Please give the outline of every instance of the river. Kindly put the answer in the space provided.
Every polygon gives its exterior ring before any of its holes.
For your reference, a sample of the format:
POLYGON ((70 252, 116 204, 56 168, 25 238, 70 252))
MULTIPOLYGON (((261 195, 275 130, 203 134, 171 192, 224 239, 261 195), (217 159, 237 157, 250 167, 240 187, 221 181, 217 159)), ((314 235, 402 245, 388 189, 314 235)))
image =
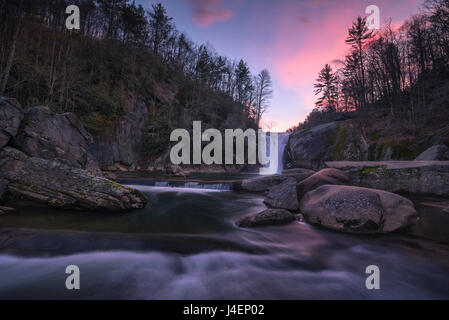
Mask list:
POLYGON ((449 299, 449 247, 447 239, 431 240, 407 234, 376 236, 361 236, 342 234, 299 222, 285 226, 254 229, 240 229, 235 226, 235 221, 248 214, 260 212, 265 208, 262 196, 235 193, 227 190, 227 183, 192 184, 148 183, 141 179, 127 179, 126 183, 144 192, 150 201, 147 208, 135 212, 114 214, 60 211, 25 207, 12 214, 0 216, 0 299, 255 299, 449 299), (69 265, 78 265, 81 275, 81 290, 70 291, 65 288, 65 268, 69 265), (377 265, 381 272, 381 289, 370 291, 365 286, 367 265, 377 265))

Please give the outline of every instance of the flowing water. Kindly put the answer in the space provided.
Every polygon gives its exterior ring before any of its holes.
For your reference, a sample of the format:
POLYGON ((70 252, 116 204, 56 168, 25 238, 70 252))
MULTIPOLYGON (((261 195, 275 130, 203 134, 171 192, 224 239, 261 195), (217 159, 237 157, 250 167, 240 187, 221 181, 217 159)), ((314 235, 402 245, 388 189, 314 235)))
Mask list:
POLYGON ((361 236, 341 234, 298 222, 285 226, 254 229, 237 229, 235 221, 248 214, 259 212, 265 208, 262 197, 226 191, 226 187, 189 184, 175 188, 169 185, 157 186, 137 180, 139 185, 131 185, 144 192, 150 201, 146 209, 124 214, 111 214, 53 211, 43 208, 21 208, 18 212, 0 217, 0 299, 20 298, 35 299, 55 298, 62 299, 347 299, 449 299, 449 245, 407 235, 361 236), (81 291, 68 291, 65 287, 65 267, 77 264, 81 273, 81 291), (381 290, 369 291, 365 286, 367 265, 377 265, 381 271, 381 290))
MULTIPOLYGON (((289 141, 290 133, 278 133, 277 150, 272 151, 277 154, 277 166, 270 163, 262 171, 262 175, 267 175, 282 174, 284 169, 285 153, 286 147, 289 141)), ((271 158, 273 154, 271 150, 271 137, 269 134, 266 139, 266 145, 267 155, 270 155, 271 158)))

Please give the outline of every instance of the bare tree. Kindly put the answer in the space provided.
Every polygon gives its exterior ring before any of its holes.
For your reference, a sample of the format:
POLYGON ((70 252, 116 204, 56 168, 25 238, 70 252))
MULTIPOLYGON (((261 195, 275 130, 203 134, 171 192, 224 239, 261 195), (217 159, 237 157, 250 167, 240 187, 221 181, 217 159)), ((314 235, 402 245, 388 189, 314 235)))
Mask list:
POLYGON ((270 106, 270 100, 272 99, 273 93, 272 82, 270 74, 268 70, 264 69, 257 76, 255 80, 256 93, 255 104, 255 117, 257 126, 259 126, 263 114, 267 111, 270 106))

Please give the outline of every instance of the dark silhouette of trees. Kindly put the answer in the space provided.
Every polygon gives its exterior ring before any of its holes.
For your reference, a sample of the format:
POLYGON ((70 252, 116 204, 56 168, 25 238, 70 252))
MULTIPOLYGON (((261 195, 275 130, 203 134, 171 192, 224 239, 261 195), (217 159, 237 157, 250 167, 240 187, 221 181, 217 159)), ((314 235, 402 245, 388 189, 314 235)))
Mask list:
POLYGON ((152 10, 148 11, 149 19, 149 26, 151 31, 150 34, 151 44, 154 54, 157 55, 159 54, 163 46, 166 45, 174 28, 171 17, 168 17, 167 13, 165 9, 159 2, 158 4, 152 6, 152 10))
POLYGON ((320 73, 315 86, 315 93, 320 95, 316 105, 322 108, 314 110, 307 121, 316 123, 339 118, 335 115, 328 114, 354 112, 362 116, 373 114, 409 122, 415 128, 421 128, 428 124, 440 122, 447 118, 447 104, 443 101, 447 101, 449 82, 449 0, 427 0, 421 13, 410 18, 396 31, 389 24, 375 34, 367 29, 365 20, 359 17, 348 31, 347 43, 351 45, 351 49, 340 68, 333 74, 336 79, 331 78, 330 66, 326 65, 320 73), (336 104, 338 108, 325 108, 336 104), (333 91, 336 86, 337 92, 333 91))
POLYGON ((330 65, 326 64, 324 68, 321 70, 314 86, 315 88, 315 95, 321 94, 315 105, 318 107, 322 107, 326 111, 338 111, 338 77, 334 74, 330 65))
POLYGON ((155 4, 147 11, 133 0, 55 0, 51 1, 15 0, 2 0, 0 4, 0 94, 17 98, 25 106, 45 104, 57 112, 73 112, 79 115, 87 129, 94 134, 104 129, 108 124, 126 111, 124 107, 131 98, 145 102, 151 112, 146 133, 148 154, 163 152, 168 143, 167 133, 176 128, 191 128, 193 120, 202 120, 205 126, 221 129, 230 128, 257 128, 263 114, 268 107, 271 93, 271 81, 268 71, 264 71, 257 77, 253 76, 246 62, 232 60, 219 54, 209 45, 198 45, 177 30, 172 19, 161 4, 155 4), (75 4, 79 7, 81 15, 80 30, 67 30, 65 26, 66 6, 75 4))
POLYGON ((273 86, 270 74, 268 70, 264 69, 257 76, 254 81, 256 90, 256 94, 254 110, 254 115, 256 123, 259 128, 263 114, 269 109, 270 105, 270 101, 272 97, 273 93, 273 86))
POLYGON ((365 66, 364 62, 365 58, 364 46, 367 41, 373 38, 373 32, 368 29, 366 22, 366 18, 358 17, 351 27, 348 31, 348 38, 346 39, 346 43, 351 45, 354 53, 357 55, 352 57, 357 59, 350 62, 352 63, 356 62, 360 76, 360 89, 361 107, 364 108, 366 101, 366 93, 365 66))

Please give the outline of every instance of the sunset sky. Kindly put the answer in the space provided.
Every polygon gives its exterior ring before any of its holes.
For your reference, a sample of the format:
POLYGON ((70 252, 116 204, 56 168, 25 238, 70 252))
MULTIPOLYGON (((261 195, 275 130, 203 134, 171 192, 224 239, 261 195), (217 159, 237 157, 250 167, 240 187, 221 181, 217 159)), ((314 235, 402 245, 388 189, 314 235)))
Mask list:
POLYGON ((347 30, 358 16, 365 16, 365 10, 368 5, 377 5, 380 9, 382 25, 391 19, 393 26, 398 26, 406 19, 418 12, 423 0, 288 0, 162 0, 157 1, 143 0, 137 1, 148 8, 154 3, 161 2, 166 8, 170 16, 174 17, 177 28, 188 35, 197 44, 208 42, 218 53, 233 59, 243 59, 247 61, 253 73, 257 73, 266 67, 272 75, 274 86, 274 96, 271 109, 264 116, 264 122, 276 122, 275 131, 283 131, 303 120, 314 107, 315 97, 313 93, 313 84, 321 68, 327 63, 335 64, 337 59, 343 59, 348 50, 345 41, 347 30))

